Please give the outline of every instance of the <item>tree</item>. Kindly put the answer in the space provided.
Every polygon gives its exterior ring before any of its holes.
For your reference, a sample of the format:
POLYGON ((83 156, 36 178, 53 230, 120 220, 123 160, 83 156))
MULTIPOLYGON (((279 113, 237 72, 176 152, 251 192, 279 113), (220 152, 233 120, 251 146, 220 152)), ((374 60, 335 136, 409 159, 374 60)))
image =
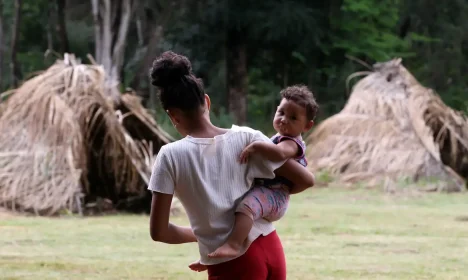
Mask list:
POLYGON ((3 23, 3 0, 0 0, 0 91, 2 90, 3 70, 3 56, 4 52, 3 48, 4 44, 3 23))
MULTIPOLYGON (((176 7, 174 1, 167 0, 165 1, 160 1, 156 4, 145 6, 140 6, 137 10, 137 15, 135 21, 137 27, 138 43, 139 47, 143 47, 145 50, 144 54, 139 63, 135 75, 130 83, 130 86, 137 91, 143 90, 143 82, 147 77, 148 70, 151 66, 152 62, 157 56, 159 53, 160 42, 163 40, 166 27, 171 18, 176 7)), ((149 96, 140 92, 140 93, 145 99, 149 96)))
POLYGON ((135 0, 91 0, 95 32, 95 58, 98 63, 102 64, 107 73, 112 79, 121 81, 121 72, 124 61, 124 54, 129 27, 135 6, 135 0))
POLYGON ((245 124, 247 120, 247 105, 248 83, 247 60, 247 47, 246 43, 243 39, 244 32, 241 30, 229 29, 227 32, 226 49, 227 81, 228 101, 229 111, 234 117, 235 122, 239 124, 245 124))
MULTIPOLYGON (((290 67, 294 60, 294 55, 301 57, 297 52, 300 46, 314 40, 317 28, 315 20, 315 11, 310 2, 302 0, 287 1, 283 0, 273 0, 257 2, 253 8, 249 0, 241 7, 238 2, 234 3, 230 2, 231 6, 227 7, 228 20, 227 25, 226 55, 228 95, 229 110, 235 118, 236 122, 242 124, 247 121, 248 83, 249 68, 253 68, 255 62, 259 62, 255 57, 269 56, 275 59, 273 63, 264 62, 260 67, 264 69, 273 70, 270 79, 278 78, 280 86, 285 87, 290 83, 289 77, 290 67)), ((266 98, 275 102, 274 98, 266 98)))
POLYGON ((417 53, 412 59, 405 62, 408 66, 424 84, 436 90, 449 105, 459 110, 468 110, 467 94, 468 90, 468 82, 466 78, 468 67, 466 62, 468 54, 468 21, 466 15, 468 11, 468 1, 452 1, 418 0, 416 1, 404 1, 401 11, 403 18, 410 17, 411 25, 407 31, 407 39, 410 43, 413 51, 417 53))
POLYGON ((62 53, 69 52, 70 52, 70 50, 67 33, 66 28, 65 9, 66 11, 66 1, 64 0, 57 0, 56 2, 57 14, 57 19, 56 30, 59 37, 60 46, 60 50, 62 53))
POLYGON ((11 60, 10 64, 11 72, 11 79, 13 87, 17 87, 21 74, 19 66, 17 59, 17 51, 18 47, 19 35, 21 19, 21 14, 22 0, 15 0, 14 5, 14 20, 12 25, 12 29, 11 52, 11 60))

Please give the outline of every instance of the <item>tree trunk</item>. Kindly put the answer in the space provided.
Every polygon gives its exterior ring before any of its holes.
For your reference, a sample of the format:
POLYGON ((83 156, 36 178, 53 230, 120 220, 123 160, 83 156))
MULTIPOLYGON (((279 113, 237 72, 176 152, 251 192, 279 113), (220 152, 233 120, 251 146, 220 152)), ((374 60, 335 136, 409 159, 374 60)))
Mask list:
POLYGON ((101 60, 101 54, 102 46, 101 39, 102 29, 100 17, 99 13, 100 9, 99 0, 91 0, 92 6, 93 20, 94 24, 95 38, 95 60, 98 62, 102 61, 101 60))
POLYGON ((21 12, 22 0, 15 0, 15 6, 14 19, 12 27, 11 53, 11 60, 10 64, 11 74, 11 84, 15 87, 17 87, 20 79, 21 75, 16 55, 17 53, 19 34, 21 18, 21 12))
POLYGON ((284 61, 283 64, 283 88, 286 88, 289 84, 289 65, 288 61, 284 61))
POLYGON ((144 45, 143 25, 142 22, 141 15, 138 15, 137 19, 136 20, 137 35, 138 39, 138 45, 139 47, 143 47, 144 45))
POLYGON ((116 33, 117 34, 117 38, 114 45, 113 45, 111 65, 112 65, 111 75, 114 77, 118 77, 120 75, 120 71, 123 66, 125 50, 126 42, 129 26, 131 21, 131 17, 133 13, 132 0, 122 0, 122 5, 120 11, 121 11, 120 20, 120 24, 116 33))
MULTIPOLYGON (((0 92, 3 91, 3 60, 4 46, 3 25, 3 0, 0 0, 0 92)), ((0 101, 1 103, 1 99, 0 101)))
POLYGON ((112 76, 112 67, 111 63, 112 59, 111 60, 112 50, 112 39, 114 34, 112 28, 112 8, 110 0, 103 0, 104 3, 101 5, 100 16, 102 21, 101 24, 101 31, 100 38, 102 38, 101 53, 101 60, 97 63, 101 63, 108 74, 115 78, 115 76, 112 76))
MULTIPOLYGON (((149 90, 146 90, 145 84, 143 81, 147 80, 148 71, 153 61, 159 54, 159 45, 164 35, 164 30, 172 16, 175 9, 177 9, 176 3, 169 1, 158 3, 162 5, 158 7, 157 14, 161 16, 154 18, 153 15, 153 10, 150 10, 150 15, 147 15, 144 22, 141 19, 145 13, 140 10, 139 20, 137 21, 137 29, 145 29, 138 26, 141 25, 150 26, 149 36, 147 36, 149 39, 146 46, 146 51, 142 60, 140 61, 137 72, 129 85, 142 97, 144 105, 148 100, 149 94, 151 94, 149 90)), ((145 42, 143 38, 141 41, 145 42)), ((142 37, 142 35, 138 36, 142 37)))
POLYGON ((47 9, 47 15, 48 17, 47 22, 47 26, 46 30, 47 34, 47 49, 51 51, 54 49, 53 44, 53 37, 52 32, 54 24, 54 6, 53 4, 49 2, 47 9))
POLYGON ((113 1, 109 0, 91 0, 93 14, 95 33, 95 42, 96 46, 95 53, 95 60, 102 65, 107 73, 113 80, 118 81, 120 80, 120 75, 124 60, 125 44, 130 23, 134 8, 134 0, 117 0, 113 1))
POLYGON ((63 53, 70 53, 68 37, 67 35, 65 14, 66 6, 66 1, 64 0, 57 0, 56 2, 57 14, 57 20, 56 31, 58 35, 60 43, 60 51, 63 53))
MULTIPOLYGON (((148 76, 147 75, 148 71, 151 66, 152 62, 157 56, 159 54, 158 51, 159 43, 163 35, 163 29, 160 25, 154 27, 149 41, 147 45, 147 49, 144 57, 140 64, 139 68, 130 85, 134 90, 139 91, 141 88, 141 81, 148 76)), ((148 96, 142 96, 145 101, 148 96)))
POLYGON ((246 44, 242 40, 243 36, 243 32, 233 30, 229 30, 227 36, 226 44, 227 52, 227 71, 228 103, 229 111, 233 116, 236 123, 240 125, 246 124, 247 116, 247 94, 248 88, 247 63, 246 44))

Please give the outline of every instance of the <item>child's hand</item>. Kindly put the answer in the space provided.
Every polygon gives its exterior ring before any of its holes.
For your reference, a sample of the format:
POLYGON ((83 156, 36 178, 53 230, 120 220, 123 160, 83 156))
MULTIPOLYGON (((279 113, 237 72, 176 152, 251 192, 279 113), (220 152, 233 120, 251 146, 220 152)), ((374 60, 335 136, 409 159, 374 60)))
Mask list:
POLYGON ((189 266, 190 269, 197 272, 201 272, 207 270, 207 269, 206 265, 201 264, 200 261, 196 261, 196 262, 191 263, 189 266))
POLYGON ((250 155, 251 154, 255 152, 255 143, 251 143, 243 150, 240 156, 239 162, 242 163, 247 163, 248 159, 250 155))

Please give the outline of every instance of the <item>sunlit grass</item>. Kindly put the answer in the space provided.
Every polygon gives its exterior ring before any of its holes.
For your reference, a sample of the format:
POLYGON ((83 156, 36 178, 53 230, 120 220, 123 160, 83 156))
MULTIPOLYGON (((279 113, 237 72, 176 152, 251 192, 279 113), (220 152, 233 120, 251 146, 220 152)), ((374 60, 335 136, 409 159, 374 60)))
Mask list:
MULTIPOLYGON (((385 194, 377 190, 356 189, 347 191, 333 187, 311 190, 292 198, 291 207, 284 219, 276 224, 286 250, 289 279, 464 279, 468 273, 468 206, 466 194, 385 194)), ((0 279, 206 279, 206 274, 192 273, 187 267, 188 263, 197 259, 198 250, 195 244, 183 245, 165 245, 152 242, 148 232, 148 216, 118 215, 105 217, 83 218, 72 217, 52 218, 41 218, 12 216, 0 217, 0 279)), ((186 219, 182 217, 175 220, 180 224, 187 224, 186 219)))

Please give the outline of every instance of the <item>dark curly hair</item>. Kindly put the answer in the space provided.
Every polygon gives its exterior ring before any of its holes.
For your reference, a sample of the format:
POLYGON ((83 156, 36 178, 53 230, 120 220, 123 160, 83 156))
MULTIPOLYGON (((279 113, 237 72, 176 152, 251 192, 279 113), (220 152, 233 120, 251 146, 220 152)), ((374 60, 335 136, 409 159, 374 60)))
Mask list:
POLYGON ((155 86, 159 89, 159 94, 158 96, 163 108, 166 110, 170 108, 177 108, 188 113, 197 111, 202 106, 205 104, 205 95, 203 82, 193 74, 191 64, 187 57, 167 50, 154 60, 149 75, 150 73, 151 84, 155 86))
POLYGON ((317 112, 319 107, 312 92, 304 85, 294 85, 296 86, 291 86, 284 89, 280 92, 281 97, 287 100, 292 101, 306 109, 306 115, 308 120, 315 120, 317 112))

